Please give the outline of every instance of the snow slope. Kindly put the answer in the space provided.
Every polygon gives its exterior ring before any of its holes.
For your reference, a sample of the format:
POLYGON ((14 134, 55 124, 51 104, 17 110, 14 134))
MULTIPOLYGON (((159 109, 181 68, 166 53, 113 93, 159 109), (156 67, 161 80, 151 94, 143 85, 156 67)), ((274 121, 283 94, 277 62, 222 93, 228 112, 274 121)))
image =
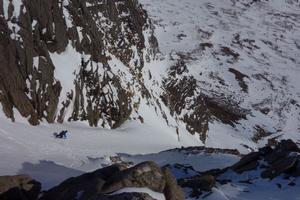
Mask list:
MULTIPOLYGON (((119 153, 135 154, 140 153, 153 153, 172 148, 183 146, 196 146, 202 144, 194 136, 187 134, 179 142, 176 134, 156 118, 156 114, 149 109, 148 117, 152 120, 143 124, 136 121, 132 121, 125 124, 120 128, 116 130, 112 130, 100 128, 94 128, 90 127, 84 123, 78 123, 50 124, 44 123, 35 127, 30 125, 20 116, 16 118, 16 122, 9 122, 3 114, 0 115, 0 156, 1 160, 0 175, 23 173, 28 173, 39 179, 41 174, 46 173, 43 177, 51 178, 53 175, 47 176, 48 173, 57 173, 57 170, 47 172, 53 164, 67 168, 62 173, 58 172, 60 177, 55 177, 52 183, 57 184, 69 175, 74 173, 92 171, 107 165, 111 163, 109 156, 113 156, 119 153), (52 134, 62 130, 68 130, 68 139, 55 139, 52 134), (40 166, 40 174, 35 175, 37 169, 27 171, 26 168, 30 164, 40 166), (65 173, 68 168, 72 169, 70 174, 65 173), (42 165, 48 162, 48 168, 42 165)), ((46 183, 48 188, 49 183, 46 183)))
POLYGON ((225 105, 234 105, 249 111, 246 120, 242 120, 233 128, 217 121, 211 122, 206 145, 233 148, 243 143, 253 148, 257 146, 252 139, 257 127, 264 129, 267 133, 272 133, 272 137, 282 135, 281 138, 290 138, 300 141, 300 87, 298 79, 300 75, 300 2, 295 0, 271 0, 267 1, 235 0, 141 0, 155 24, 155 32, 163 54, 173 56, 179 53, 186 56, 187 71, 177 76, 192 76, 197 80, 197 84, 203 94, 225 102, 225 105))
MULTIPOLYGON (((170 165, 173 173, 177 178, 190 177, 207 170, 227 167, 237 162, 240 158, 239 156, 227 153, 210 153, 203 151, 190 151, 177 149, 156 153, 162 150, 178 147, 185 144, 179 142, 172 132, 168 132, 168 128, 162 129, 159 127, 154 128, 147 124, 141 124, 134 121, 126 124, 117 130, 109 130, 101 128, 91 128, 84 124, 76 123, 57 124, 51 125, 44 123, 36 127, 31 126, 21 117, 17 118, 17 123, 7 122, 4 116, 0 116, 0 154, 1 162, 0 175, 15 174, 28 174, 37 180, 41 182, 44 190, 51 188, 69 177, 77 176, 83 173, 91 171, 114 163, 112 157, 119 156, 121 160, 135 164, 145 161, 150 160, 157 162, 161 166, 170 165), (52 137, 52 132, 65 129, 69 130, 68 138, 59 140, 52 137), (190 170, 183 170, 179 167, 186 167, 190 170)), ((299 200, 300 183, 298 179, 293 180, 297 184, 293 187, 289 186, 290 180, 285 180, 281 177, 275 179, 271 181, 260 179, 260 171, 247 173, 240 176, 230 171, 222 175, 220 179, 230 179, 233 181, 222 185, 218 183, 211 193, 205 193, 201 198, 212 200, 241 199, 249 200, 254 199, 284 199, 288 196, 292 200, 299 200), (253 179, 254 184, 249 184, 241 182, 249 179, 253 179), (278 184, 281 184, 282 188, 280 190, 278 184)), ((151 191, 147 189, 126 188, 117 192, 145 192, 158 199, 165 199, 162 195, 151 191)), ((186 143, 189 145, 193 141, 198 141, 191 137, 186 143)), ((186 190, 186 199, 194 199, 188 197, 189 190, 186 190)))

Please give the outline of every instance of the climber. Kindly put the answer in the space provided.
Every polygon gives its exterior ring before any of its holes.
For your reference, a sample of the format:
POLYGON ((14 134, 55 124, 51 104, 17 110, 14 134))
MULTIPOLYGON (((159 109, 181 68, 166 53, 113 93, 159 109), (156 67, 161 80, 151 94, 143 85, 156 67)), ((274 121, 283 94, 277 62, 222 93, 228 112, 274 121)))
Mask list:
POLYGON ((68 138, 67 137, 67 132, 69 131, 65 130, 63 132, 62 130, 59 134, 55 132, 54 134, 53 134, 55 138, 64 139, 68 138))

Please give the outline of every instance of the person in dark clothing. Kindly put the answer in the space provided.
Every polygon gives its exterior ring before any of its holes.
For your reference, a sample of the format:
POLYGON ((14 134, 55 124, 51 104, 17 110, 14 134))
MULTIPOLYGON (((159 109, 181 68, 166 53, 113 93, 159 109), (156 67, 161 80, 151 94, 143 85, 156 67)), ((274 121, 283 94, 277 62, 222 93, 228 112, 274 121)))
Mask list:
POLYGON ((62 130, 59 134, 55 133, 54 132, 54 137, 57 138, 61 139, 66 138, 67 138, 67 132, 69 131, 65 130, 63 132, 62 130))

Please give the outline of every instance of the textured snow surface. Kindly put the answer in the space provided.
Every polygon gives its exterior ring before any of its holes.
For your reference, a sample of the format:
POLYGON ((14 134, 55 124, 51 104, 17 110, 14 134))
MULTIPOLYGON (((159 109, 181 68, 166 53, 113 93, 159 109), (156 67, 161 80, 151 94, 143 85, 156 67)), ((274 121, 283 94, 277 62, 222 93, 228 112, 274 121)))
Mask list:
POLYGON ((177 53, 186 54, 189 58, 187 65, 189 72, 182 75, 195 77, 203 93, 209 96, 219 97, 233 104, 237 104, 241 107, 251 111, 246 120, 241 120, 239 125, 234 128, 215 122, 210 124, 207 145, 212 146, 224 146, 231 148, 242 143, 253 148, 257 145, 250 141, 254 131, 253 127, 257 125, 271 133, 275 136, 280 135, 284 138, 300 139, 300 85, 298 80, 300 75, 300 2, 296 0, 272 0, 266 1, 236 0, 140 0, 155 23, 156 28, 155 32, 159 42, 161 51, 166 55, 177 53), (236 70, 244 75, 241 83, 230 70, 236 70), (225 47, 238 56, 227 55, 221 50, 225 47), (246 88, 241 88, 240 83, 246 84, 246 88), (262 114, 263 109, 268 111, 262 114))

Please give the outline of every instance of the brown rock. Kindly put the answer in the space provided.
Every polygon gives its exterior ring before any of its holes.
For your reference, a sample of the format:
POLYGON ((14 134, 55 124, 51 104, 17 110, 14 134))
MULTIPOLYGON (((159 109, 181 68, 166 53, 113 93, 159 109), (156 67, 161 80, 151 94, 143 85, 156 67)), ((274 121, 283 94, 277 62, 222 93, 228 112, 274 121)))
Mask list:
POLYGON ((190 178, 183 179, 179 180, 179 185, 182 187, 188 187, 197 190, 210 191, 215 184, 216 181, 214 176, 207 174, 208 175, 197 176, 190 178))
POLYGON ((284 158, 274 163, 267 169, 262 172, 261 175, 262 178, 267 178, 272 179, 289 170, 297 166, 298 159, 294 157, 287 157, 289 158, 284 158))
POLYGON ((163 86, 165 91, 161 98, 164 104, 170 109, 170 113, 172 116, 181 115, 183 110, 190 110, 190 112, 185 114, 184 115, 181 120, 186 124, 186 128, 192 135, 199 133, 201 141, 205 143, 207 135, 208 127, 208 111, 206 103, 204 99, 201 95, 195 95, 197 88, 197 82, 195 78, 190 76, 185 76, 181 78, 176 78, 176 74, 181 74, 187 70, 185 62, 182 57, 182 59, 178 60, 176 64, 172 66, 169 73, 169 77, 163 81, 163 86), (190 100, 192 97, 193 101, 190 100), (193 103, 190 105, 191 101, 193 103))
POLYGON ((296 143, 295 143, 290 139, 286 140, 282 140, 279 144, 277 148, 278 148, 283 151, 299 152, 300 152, 300 150, 296 143))
POLYGON ((185 196, 181 188, 177 185, 177 181, 173 175, 171 174, 169 170, 165 168, 164 170, 163 168, 163 172, 166 180, 166 184, 163 192, 165 196, 166 200, 184 200, 185 198, 185 196))
POLYGON ((158 165, 153 162, 143 162, 129 169, 124 170, 114 174, 105 184, 102 189, 103 194, 104 193, 111 193, 120 190, 121 188, 128 187, 145 187, 157 192, 163 192, 166 185, 166 181, 163 173, 161 169, 158 165))
POLYGON ((28 176, 24 175, 19 175, 15 176, 1 176, 0 179, 0 199, 3 200, 36 200, 40 192, 41 188, 41 184, 34 180, 28 176))
POLYGON ((257 160, 259 159, 260 155, 260 153, 258 152, 253 152, 243 157, 239 162, 232 166, 232 169, 237 172, 240 173, 242 173, 244 171, 250 170, 255 168, 258 165, 257 160))
POLYGON ((115 192, 126 187, 145 187, 157 192, 164 193, 167 200, 184 200, 184 194, 181 189, 177 184, 176 180, 170 172, 166 169, 162 170, 159 166, 152 162, 145 162, 140 164, 139 164, 134 167, 127 169, 122 165, 115 165, 101 169, 91 173, 84 174, 78 177, 69 179, 57 186, 44 193, 40 200, 70 200, 74 199, 83 200, 96 200, 120 199, 137 200, 139 199, 152 200, 152 198, 144 194, 133 194, 110 195, 110 193, 115 192))
POLYGON ((240 174, 246 171, 248 171, 255 170, 258 166, 259 165, 258 161, 253 161, 248 163, 244 165, 243 165, 238 168, 235 168, 234 171, 240 174))
POLYGON ((70 200, 77 199, 78 194, 80 194, 80 200, 85 200, 93 198, 101 194, 102 187, 109 178, 123 169, 121 165, 115 165, 101 169, 95 171, 90 173, 84 174, 78 177, 68 179, 59 185, 51 189, 44 194, 40 200, 70 200))

